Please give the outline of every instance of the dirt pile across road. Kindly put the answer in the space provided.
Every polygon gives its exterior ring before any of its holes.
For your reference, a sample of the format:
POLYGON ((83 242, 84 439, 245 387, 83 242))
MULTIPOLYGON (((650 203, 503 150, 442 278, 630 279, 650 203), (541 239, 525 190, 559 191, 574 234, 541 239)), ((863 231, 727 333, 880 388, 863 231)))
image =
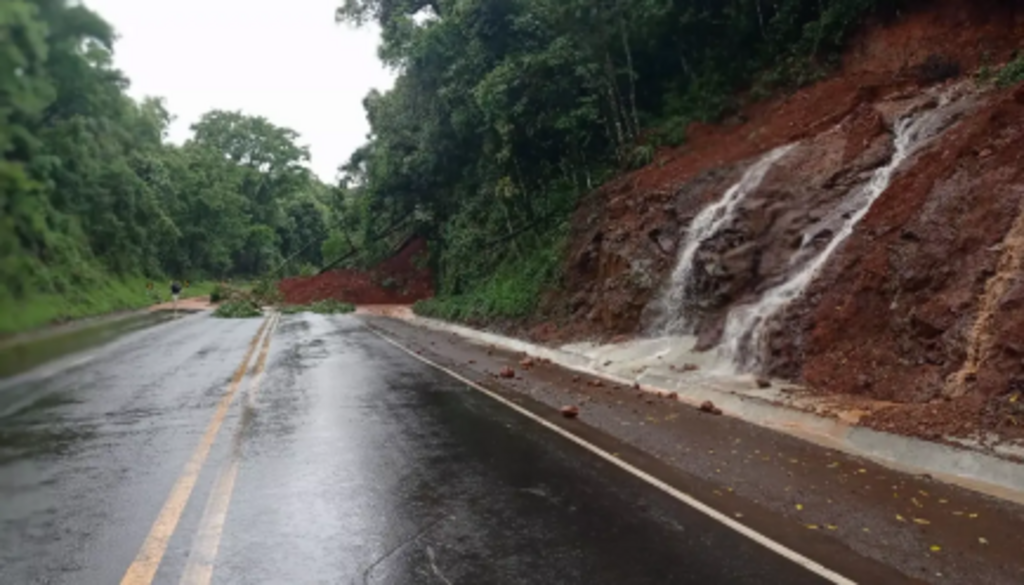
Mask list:
POLYGON ((433 296, 433 278, 427 263, 427 248, 425 240, 415 239, 407 242, 395 255, 368 271, 345 269, 330 271, 314 277, 296 277, 283 280, 278 287, 286 303, 300 305, 331 299, 359 305, 407 305, 433 296))

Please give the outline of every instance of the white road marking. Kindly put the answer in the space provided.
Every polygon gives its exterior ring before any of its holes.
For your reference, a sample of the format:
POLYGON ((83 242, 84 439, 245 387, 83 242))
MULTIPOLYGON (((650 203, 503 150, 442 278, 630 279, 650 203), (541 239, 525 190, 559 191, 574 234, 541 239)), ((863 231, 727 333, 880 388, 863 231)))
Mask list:
POLYGON ((583 439, 449 369, 426 358, 407 348, 395 340, 372 327, 367 327, 370 331, 385 341, 418 360, 477 390, 539 424, 558 434, 616 466, 668 494, 676 499, 785 558, 837 585, 856 585, 856 582, 837 573, 758 532, 649 474, 627 463, 583 439))

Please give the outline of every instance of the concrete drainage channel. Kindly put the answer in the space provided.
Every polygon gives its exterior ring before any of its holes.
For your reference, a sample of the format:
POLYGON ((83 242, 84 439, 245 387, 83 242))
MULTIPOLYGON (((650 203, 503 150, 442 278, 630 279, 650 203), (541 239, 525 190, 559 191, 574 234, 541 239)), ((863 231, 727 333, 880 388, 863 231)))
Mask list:
MULTIPOLYGON (((777 392, 750 389, 743 379, 710 374, 675 377, 644 371, 632 377, 605 369, 601 361, 578 352, 544 347, 520 340, 431 319, 413 316, 404 318, 415 325, 460 336, 470 342, 546 359, 564 368, 622 385, 639 384, 642 390, 654 393, 677 392, 680 401, 696 406, 710 400, 729 416, 853 455, 870 459, 885 466, 905 473, 930 475, 935 479, 1024 505, 1024 466, 1008 459, 967 448, 959 448, 876 431, 789 407, 779 405, 777 392)), ((1000 454, 1010 457, 1024 457, 1024 448, 1003 446, 1000 454)))

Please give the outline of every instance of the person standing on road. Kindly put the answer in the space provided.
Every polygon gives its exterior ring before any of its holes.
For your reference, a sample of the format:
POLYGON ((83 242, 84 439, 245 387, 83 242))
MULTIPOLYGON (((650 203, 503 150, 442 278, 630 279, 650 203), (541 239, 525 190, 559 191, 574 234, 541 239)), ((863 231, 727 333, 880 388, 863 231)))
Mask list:
POLYGON ((177 311, 177 307, 178 299, 182 289, 181 285, 176 281, 172 281, 170 287, 171 285, 171 291, 173 303, 173 309, 176 317, 177 311))

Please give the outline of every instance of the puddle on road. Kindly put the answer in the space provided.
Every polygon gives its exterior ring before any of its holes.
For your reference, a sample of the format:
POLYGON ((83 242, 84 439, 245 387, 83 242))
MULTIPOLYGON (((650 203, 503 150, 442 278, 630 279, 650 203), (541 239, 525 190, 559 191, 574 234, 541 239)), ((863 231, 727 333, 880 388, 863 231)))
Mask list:
POLYGON ((149 327, 173 319, 173 313, 161 311, 128 316, 98 323, 90 324, 64 332, 26 341, 15 345, 0 347, 0 380, 26 372, 46 363, 77 352, 109 342, 128 333, 149 327))

